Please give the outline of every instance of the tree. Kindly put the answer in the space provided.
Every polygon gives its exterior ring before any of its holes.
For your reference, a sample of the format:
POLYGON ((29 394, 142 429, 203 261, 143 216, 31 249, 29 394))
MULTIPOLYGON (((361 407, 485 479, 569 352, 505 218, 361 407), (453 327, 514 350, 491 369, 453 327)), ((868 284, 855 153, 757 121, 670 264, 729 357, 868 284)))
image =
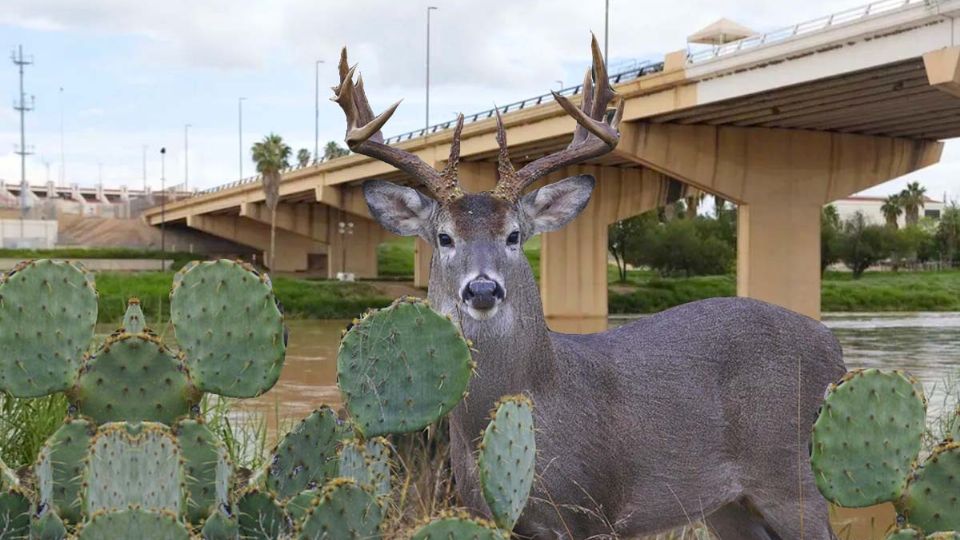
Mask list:
POLYGON ((311 157, 309 150, 305 148, 300 148, 297 153, 297 161, 299 167, 305 167, 309 164, 311 157))
POLYGON ((905 220, 907 225, 916 225, 919 220, 919 209, 924 206, 925 198, 926 188, 920 186, 918 182, 911 182, 899 195, 905 214, 905 220))
POLYGON ((956 262, 960 253, 960 207, 956 203, 952 203, 942 212, 935 236, 939 249, 941 261, 949 263, 956 262))
POLYGON ((735 249, 730 243, 719 236, 717 220, 703 217, 692 219, 674 219, 658 227, 649 247, 649 265, 663 275, 712 275, 728 273, 732 268, 735 257, 735 249))
POLYGON ((840 242, 842 230, 840 218, 835 206, 831 205, 827 205, 822 209, 821 216, 821 238, 820 242, 821 250, 821 256, 820 263, 822 275, 829 266, 840 260, 840 242))
POLYGON ((904 212, 900 194, 894 194, 887 197, 881 207, 881 212, 883 213, 886 223, 886 225, 894 229, 898 229, 898 219, 904 212))
POLYGON ((844 223, 843 234, 840 244, 840 257, 848 267, 852 270, 854 279, 859 279, 868 268, 889 256, 891 247, 890 229, 884 226, 868 224, 861 212, 857 212, 854 216, 844 223))
POLYGON ((285 143, 279 135, 271 133, 261 141, 253 144, 251 149, 252 157, 256 164, 257 172, 261 173, 265 196, 265 202, 271 213, 270 258, 268 267, 272 272, 275 268, 276 245, 275 241, 276 221, 276 209, 279 199, 279 185, 281 177, 281 171, 289 167, 289 161, 292 151, 291 147, 285 143))
POLYGON ((646 263, 644 256, 652 241, 658 222, 656 212, 651 211, 615 223, 609 227, 608 236, 608 249, 616 262, 620 282, 625 282, 627 277, 627 264, 635 266, 646 263))
POLYGON ((349 150, 340 146, 337 142, 333 141, 328 141, 324 147, 324 154, 323 158, 325 162, 326 161, 339 157, 348 155, 350 152, 349 150))

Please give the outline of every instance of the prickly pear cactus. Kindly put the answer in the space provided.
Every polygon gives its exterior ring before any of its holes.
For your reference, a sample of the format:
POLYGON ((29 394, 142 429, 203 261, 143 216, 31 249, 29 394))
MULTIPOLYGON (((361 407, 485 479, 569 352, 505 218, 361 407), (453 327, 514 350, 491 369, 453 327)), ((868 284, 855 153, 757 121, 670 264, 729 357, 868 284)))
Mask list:
POLYGON ((138 298, 130 298, 128 301, 128 306, 123 319, 121 327, 122 331, 131 334, 136 334, 143 333, 146 329, 145 322, 145 318, 138 298))
POLYGON ((64 523, 58 515, 53 511, 51 507, 41 504, 37 509, 36 515, 32 517, 30 527, 30 534, 29 536, 31 540, 64 540, 67 536, 67 531, 64 523))
POLYGON ((49 506, 63 519, 76 524, 83 519, 83 510, 81 502, 84 463, 90 443, 96 431, 96 427, 90 420, 81 417, 67 420, 45 443, 40 452, 34 469, 36 478, 40 503, 49 506))
POLYGON ((412 298, 401 298, 385 309, 369 312, 352 326, 342 339, 338 356, 338 383, 347 407, 359 431, 366 437, 416 431, 438 420, 453 408, 464 397, 470 376, 475 365, 471 359, 467 343, 456 326, 447 318, 432 310, 426 301, 412 298))
POLYGON ((926 537, 926 540, 960 540, 960 532, 950 531, 945 531, 941 532, 938 532, 931 534, 926 537))
POLYGON ((391 477, 389 443, 384 437, 377 437, 364 443, 356 439, 344 441, 338 455, 339 466, 338 477, 352 478, 359 484, 370 488, 378 498, 389 496, 391 489, 391 477))
POLYGON ((179 345, 186 354, 186 362, 199 389, 224 396, 246 398, 258 396, 272 387, 278 379, 285 355, 283 320, 268 278, 248 266, 224 260, 190 264, 182 269, 175 280, 170 296, 172 320, 179 345))
POLYGON ((382 517, 382 511, 374 495, 368 490, 359 486, 352 479, 336 478, 325 485, 321 496, 315 500, 317 504, 308 510, 294 537, 300 540, 328 540, 353 538, 376 539, 380 538, 380 528, 382 517))
POLYGON ((178 520, 175 514, 161 511, 149 511, 137 508, 131 508, 112 512, 101 511, 93 515, 90 520, 81 526, 76 536, 77 540, 110 540, 127 539, 150 540, 189 540, 190 533, 187 527, 178 520))
POLYGON ((923 540, 924 536, 921 531, 910 527, 905 527, 891 531, 885 540, 923 540))
POLYGON ((201 396, 193 386, 180 358, 156 337, 143 333, 133 334, 124 333, 110 337, 91 359, 86 362, 71 396, 81 413, 89 416, 99 423, 123 421, 151 421, 172 424, 178 417, 188 414, 192 406, 198 402, 201 396))
POLYGON ((204 540, 240 540, 240 531, 237 517, 228 506, 223 506, 214 511, 204 522, 201 531, 201 538, 204 540))
POLYGON ((280 441, 273 453, 272 461, 267 473, 267 486, 281 499, 286 499, 295 495, 305 489, 319 487, 337 474, 337 448, 340 442, 346 435, 345 427, 331 408, 323 406, 304 419, 280 441))
POLYGON ((84 354, 93 339, 98 310, 96 293, 92 276, 76 264, 58 261, 42 260, 22 263, 4 277, 0 289, 0 353, 0 389, 18 397, 38 397, 69 389, 73 385, 84 354))
POLYGON ((505 530, 512 530, 526 503, 533 482, 536 453, 533 418, 533 404, 526 396, 519 395, 500 398, 492 418, 484 433, 477 463, 483 495, 498 526, 505 530))
POLYGON ((901 504, 903 512, 909 522, 921 528, 926 532, 943 532, 960 530, 960 464, 960 443, 952 442, 945 442, 935 448, 931 454, 915 472, 911 477, 901 504))
POLYGON ((445 540, 449 539, 464 540, 509 540, 509 534, 496 528, 495 524, 479 519, 475 519, 462 512, 446 512, 439 517, 425 524, 412 534, 411 540, 445 540))
POLYGON ((281 537, 286 532, 287 518, 283 508, 270 492, 264 492, 253 489, 242 494, 235 503, 238 516, 240 535, 244 540, 274 540, 281 537))
POLYGON ((899 371, 885 372, 873 369, 848 372, 836 385, 831 386, 818 418, 813 427, 811 461, 819 491, 830 501, 845 507, 865 507, 887 501, 897 501, 903 492, 914 461, 920 449, 925 428, 926 401, 919 386, 913 379, 899 371))
POLYGON ((306 513, 313 505, 313 501, 321 495, 322 491, 319 487, 302 491, 288 500, 284 507, 287 514, 293 523, 297 523, 301 522, 306 513))
POLYGON ((190 523, 200 523, 210 514, 211 510, 228 503, 228 494, 232 480, 232 467, 225 446, 210 430, 205 424, 193 419, 182 419, 172 426, 173 433, 180 445, 187 488, 188 492, 186 518, 190 523))
POLYGON ((15 471, 6 466, 7 465, 0 459, 0 491, 5 491, 20 484, 19 479, 16 475, 15 471))
POLYGON ((165 511, 179 516, 186 490, 180 461, 181 453, 179 445, 168 427, 162 424, 145 422, 140 424, 114 423, 101 426, 92 440, 86 461, 84 476, 85 490, 83 494, 86 513, 91 516, 100 510, 115 511, 132 505, 151 510, 165 511))
POLYGON ((23 539, 28 538, 30 533, 32 504, 27 494, 19 488, 13 486, 0 494, 0 539, 6 540, 23 539))

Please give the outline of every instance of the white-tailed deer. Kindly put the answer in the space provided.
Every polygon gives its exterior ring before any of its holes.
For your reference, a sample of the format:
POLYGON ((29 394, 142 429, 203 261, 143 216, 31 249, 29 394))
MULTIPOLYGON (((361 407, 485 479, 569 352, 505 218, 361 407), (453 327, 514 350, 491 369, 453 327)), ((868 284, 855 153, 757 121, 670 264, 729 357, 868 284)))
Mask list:
POLYGON ((525 194, 522 190, 549 173, 611 152, 618 144, 623 102, 611 113, 607 106, 617 96, 610 86, 599 49, 593 40, 593 68, 585 78, 580 109, 557 93, 554 98, 578 123, 569 147, 515 169, 508 156, 505 130, 498 116, 499 165, 497 186, 492 192, 464 193, 458 184, 459 140, 464 118, 458 120, 446 168, 439 172, 414 155, 384 144, 380 130, 398 104, 374 118, 360 79, 354 82, 344 49, 335 99, 347 117, 346 141, 352 151, 387 162, 423 184, 431 195, 384 181, 368 181, 363 188, 372 215, 387 229, 399 235, 418 236, 433 246, 428 297, 436 308, 455 318, 475 345, 478 368, 465 401, 451 414, 452 464, 461 501, 479 514, 489 513, 479 492, 473 452, 494 401, 505 394, 526 393, 536 403, 537 477, 532 495, 514 531, 519 537, 571 539, 626 537, 668 529, 703 518, 722 539, 831 539, 826 503, 814 486, 807 450, 809 432, 827 386, 844 372, 840 346, 821 323, 779 307, 744 298, 714 299, 687 304, 600 334, 572 335, 550 332, 545 321, 537 285, 521 246, 533 235, 562 228, 588 204, 595 181, 591 176, 574 176, 525 194))

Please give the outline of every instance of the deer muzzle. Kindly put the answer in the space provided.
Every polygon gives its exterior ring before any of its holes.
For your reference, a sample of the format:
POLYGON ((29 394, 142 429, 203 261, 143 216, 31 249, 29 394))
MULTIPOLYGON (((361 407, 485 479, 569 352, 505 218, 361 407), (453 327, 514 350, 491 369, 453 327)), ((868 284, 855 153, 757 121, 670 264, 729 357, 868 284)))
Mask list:
POLYGON ((484 312, 494 309, 497 304, 503 300, 505 296, 505 292, 502 286, 496 281, 484 275, 480 275, 467 283, 462 292, 462 299, 467 306, 479 312, 484 312))

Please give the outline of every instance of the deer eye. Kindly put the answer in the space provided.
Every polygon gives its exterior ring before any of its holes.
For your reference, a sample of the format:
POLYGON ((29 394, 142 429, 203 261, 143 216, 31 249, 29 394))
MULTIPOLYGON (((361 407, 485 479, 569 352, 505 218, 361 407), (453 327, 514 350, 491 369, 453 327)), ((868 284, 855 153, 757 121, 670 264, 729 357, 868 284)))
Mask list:
POLYGON ((441 232, 438 236, 438 242, 441 247, 449 247, 453 246, 453 239, 449 235, 441 232))
POLYGON ((519 231, 513 231, 508 235, 507 240, 507 245, 513 246, 519 244, 520 235, 519 231))

